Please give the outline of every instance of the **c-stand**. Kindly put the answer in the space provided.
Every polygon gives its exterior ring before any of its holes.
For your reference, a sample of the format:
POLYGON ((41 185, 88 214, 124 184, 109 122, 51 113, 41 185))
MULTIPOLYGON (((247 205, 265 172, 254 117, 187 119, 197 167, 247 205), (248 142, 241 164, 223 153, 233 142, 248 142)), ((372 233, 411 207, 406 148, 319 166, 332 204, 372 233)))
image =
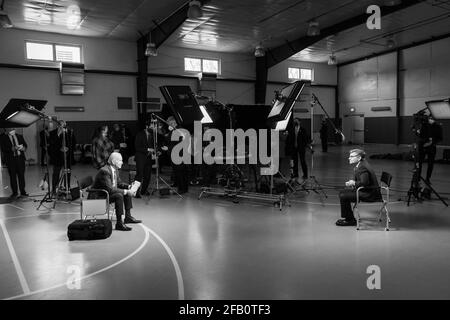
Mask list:
POLYGON ((414 163, 414 169, 412 170, 413 174, 411 181, 410 189, 408 190, 407 197, 408 197, 407 202, 407 207, 410 204, 411 196, 415 197, 417 201, 421 202, 422 200, 420 181, 422 181, 438 198, 444 205, 448 207, 448 205, 442 197, 435 191, 433 187, 431 187, 430 183, 423 178, 419 173, 419 167, 420 155, 418 155, 418 150, 414 147, 413 157, 414 163))
POLYGON ((63 159, 63 163, 64 167, 61 169, 58 183, 55 192, 55 196, 56 198, 54 202, 53 207, 54 209, 56 206, 56 201, 60 193, 61 189, 63 189, 63 193, 66 201, 70 199, 71 201, 70 186, 70 174, 71 170, 67 166, 67 153, 68 149, 66 139, 66 130, 68 130, 65 124, 60 124, 59 130, 61 127, 62 135, 62 145, 63 159))
POLYGON ((160 192, 161 189, 159 185, 159 180, 161 180, 172 192, 177 194, 179 197, 183 198, 183 196, 181 195, 173 188, 160 176, 159 171, 159 165, 158 144, 158 120, 159 120, 168 125, 169 125, 165 120, 156 115, 157 114, 152 113, 151 116, 151 121, 153 129, 153 137, 154 153, 155 157, 156 173, 156 186, 157 187, 152 190, 152 195, 155 191, 160 192))
POLYGON ((49 170, 49 161, 48 148, 49 146, 47 136, 47 132, 49 132, 46 128, 46 117, 42 117, 43 121, 44 121, 43 125, 44 129, 44 135, 45 153, 44 160, 46 164, 45 169, 44 179, 43 177, 42 183, 45 189, 45 183, 47 183, 47 192, 36 209, 37 210, 39 210, 41 206, 42 206, 44 202, 52 202, 51 185, 49 170))
POLYGON ((325 113, 327 115, 325 110, 316 96, 312 94, 313 99, 311 103, 311 159, 311 173, 309 177, 301 184, 303 190, 307 191, 311 190, 320 195, 320 192, 322 192, 326 199, 327 195, 321 185, 316 178, 314 174, 314 151, 312 145, 314 141, 314 105, 317 103, 322 109, 325 113))

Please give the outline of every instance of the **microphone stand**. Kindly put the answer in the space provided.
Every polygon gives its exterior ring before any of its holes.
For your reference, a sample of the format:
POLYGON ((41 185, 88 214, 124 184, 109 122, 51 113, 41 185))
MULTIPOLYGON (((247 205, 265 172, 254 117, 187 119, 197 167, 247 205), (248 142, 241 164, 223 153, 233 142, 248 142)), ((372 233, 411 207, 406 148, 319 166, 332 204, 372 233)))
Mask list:
POLYGON ((172 192, 176 193, 179 197, 183 198, 183 196, 181 195, 173 188, 160 176, 159 171, 159 157, 157 149, 158 147, 158 120, 161 121, 166 124, 169 125, 165 120, 153 113, 151 115, 151 121, 153 128, 153 142, 155 158, 156 172, 156 188, 152 190, 152 194, 156 191, 160 191, 161 189, 159 186, 159 180, 161 180, 172 192))

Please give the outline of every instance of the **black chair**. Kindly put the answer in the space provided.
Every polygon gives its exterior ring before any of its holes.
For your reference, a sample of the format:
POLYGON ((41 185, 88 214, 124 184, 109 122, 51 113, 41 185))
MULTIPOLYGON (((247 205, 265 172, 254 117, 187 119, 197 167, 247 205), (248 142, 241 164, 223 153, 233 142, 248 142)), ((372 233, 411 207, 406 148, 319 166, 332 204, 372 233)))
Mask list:
MULTIPOLYGON (((391 222, 388 209, 390 185, 392 180, 392 176, 386 172, 382 172, 380 181, 382 185, 379 187, 380 191, 385 190, 386 192, 385 197, 382 196, 381 203, 382 201, 382 206, 380 210, 379 209, 379 214, 378 221, 382 222, 382 214, 384 210, 386 217, 386 224, 385 231, 389 231, 389 223, 391 222)), ((353 209, 356 210, 357 216, 357 230, 360 230, 360 221, 361 219, 359 209, 358 207, 361 202, 366 202, 368 201, 360 200, 359 195, 360 190, 368 188, 366 187, 359 187, 356 191, 356 202, 353 209)))

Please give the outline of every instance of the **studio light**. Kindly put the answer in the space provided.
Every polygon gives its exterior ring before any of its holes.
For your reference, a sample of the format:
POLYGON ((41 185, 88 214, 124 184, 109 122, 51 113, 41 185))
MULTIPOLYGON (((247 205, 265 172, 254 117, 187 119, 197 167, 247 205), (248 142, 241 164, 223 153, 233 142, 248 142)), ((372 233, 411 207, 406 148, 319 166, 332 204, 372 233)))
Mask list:
POLYGON ((197 19, 202 17, 203 15, 203 13, 201 7, 201 2, 196 0, 194 0, 189 3, 189 7, 187 15, 189 19, 197 19))
POLYGON ((319 22, 314 19, 310 21, 309 24, 307 32, 307 36, 316 36, 320 35, 320 33, 319 22))
POLYGON ((329 57, 328 61, 328 65, 335 65, 337 64, 337 60, 335 55, 333 54, 332 53, 329 57))
POLYGON ((255 47, 255 51, 254 53, 255 57, 264 57, 265 55, 265 50, 263 46, 262 45, 258 45, 255 47))
POLYGON ((4 10, 4 6, 5 0, 3 0, 0 9, 0 24, 1 28, 12 28, 13 26, 13 25, 10 19, 7 14, 4 10))
POLYGON ((148 42, 146 46, 145 55, 145 56, 149 57, 150 56, 157 56, 157 52, 155 44, 151 42, 148 42))

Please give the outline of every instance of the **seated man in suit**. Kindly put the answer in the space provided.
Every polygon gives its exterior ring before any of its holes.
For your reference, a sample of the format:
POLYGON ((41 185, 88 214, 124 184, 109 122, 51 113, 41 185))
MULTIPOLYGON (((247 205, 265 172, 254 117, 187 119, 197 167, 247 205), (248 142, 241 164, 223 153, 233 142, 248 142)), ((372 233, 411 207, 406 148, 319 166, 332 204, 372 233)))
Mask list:
POLYGON ((354 180, 350 180, 345 183, 346 187, 350 187, 352 189, 347 189, 340 192, 341 215, 342 219, 339 219, 335 224, 339 226, 356 226, 357 223, 352 211, 351 204, 352 202, 356 202, 356 190, 360 187, 365 187, 365 189, 361 189, 359 193, 360 200, 369 202, 372 201, 378 201, 382 199, 380 190, 376 175, 370 165, 365 159, 365 152, 360 149, 351 149, 349 157, 349 163, 356 165, 354 169, 354 180))
MULTIPOLYGON (((132 229, 124 224, 129 223, 141 223, 142 221, 138 220, 131 216, 132 200, 133 193, 129 185, 121 182, 119 175, 119 170, 122 166, 123 162, 121 154, 117 152, 113 152, 108 159, 108 164, 100 168, 95 178, 92 188, 97 189, 104 189, 109 192, 110 202, 115 204, 115 208, 117 220, 115 230, 129 231, 132 229), (125 208, 125 218, 123 224, 121 217, 123 214, 125 208)), ((91 193, 91 197, 95 199, 103 198, 106 196, 101 193, 95 193, 91 193)))

